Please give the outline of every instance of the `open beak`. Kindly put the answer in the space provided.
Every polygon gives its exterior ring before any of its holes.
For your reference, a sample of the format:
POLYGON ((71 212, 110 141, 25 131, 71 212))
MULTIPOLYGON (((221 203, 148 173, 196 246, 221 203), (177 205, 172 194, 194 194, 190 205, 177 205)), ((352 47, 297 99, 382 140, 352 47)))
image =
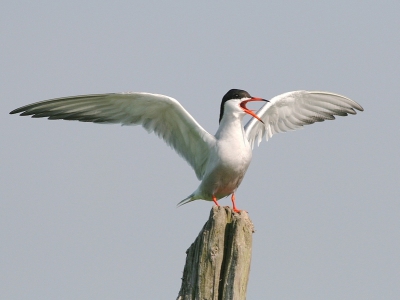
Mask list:
POLYGON ((243 110, 246 113, 252 116, 264 124, 264 123, 253 111, 248 109, 246 106, 246 105, 248 102, 257 101, 262 101, 269 102, 269 100, 264 99, 256 97, 252 97, 248 100, 242 101, 240 104, 240 106, 243 110))

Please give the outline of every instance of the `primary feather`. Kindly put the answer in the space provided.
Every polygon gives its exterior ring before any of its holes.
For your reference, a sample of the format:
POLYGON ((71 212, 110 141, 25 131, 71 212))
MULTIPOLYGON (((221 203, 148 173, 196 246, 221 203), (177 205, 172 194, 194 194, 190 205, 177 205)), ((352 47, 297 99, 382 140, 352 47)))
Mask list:
POLYGON ((202 128, 196 121, 182 106, 178 101, 173 98, 164 95, 145 93, 112 93, 108 94, 85 95, 53 99, 27 105, 12 111, 11 114, 19 113, 23 116, 30 115, 34 118, 46 117, 51 120, 61 119, 68 120, 76 120, 84 122, 105 123, 119 123, 123 125, 141 125, 149 132, 154 132, 181 155, 194 169, 198 179, 202 179, 209 154, 209 149, 215 138, 202 128))
POLYGON ((253 118, 245 125, 244 130, 252 148, 256 140, 259 145, 265 135, 266 141, 275 134, 297 129, 309 124, 326 120, 333 120, 335 115, 342 116, 349 114, 356 114, 355 109, 363 111, 363 108, 356 102, 346 97, 336 94, 318 91, 294 91, 279 95, 273 98, 257 111, 256 115, 264 122, 264 124, 253 118))

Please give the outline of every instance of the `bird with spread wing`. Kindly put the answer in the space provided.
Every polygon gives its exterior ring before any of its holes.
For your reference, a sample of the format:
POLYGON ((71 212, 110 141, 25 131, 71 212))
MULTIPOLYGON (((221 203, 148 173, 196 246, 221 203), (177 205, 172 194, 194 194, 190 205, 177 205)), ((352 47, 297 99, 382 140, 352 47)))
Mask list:
POLYGON ((30 115, 34 118, 46 117, 51 120, 60 119, 99 123, 118 123, 124 125, 141 125, 149 132, 153 132, 161 138, 191 165, 200 181, 198 188, 177 205, 182 205, 198 199, 212 201, 219 207, 218 200, 231 195, 233 210, 239 213, 235 201, 235 192, 239 186, 247 170, 252 158, 252 150, 255 142, 260 143, 264 136, 267 140, 275 134, 297 129, 309 124, 326 120, 332 120, 337 116, 345 116, 364 110, 359 104, 348 98, 334 93, 315 91, 295 91, 282 94, 268 100, 251 96, 248 92, 238 89, 230 89, 222 99, 218 129, 215 135, 208 133, 183 107, 178 101, 165 95, 137 92, 85 95, 53 99, 30 104, 11 111, 10 114, 30 115), (252 101, 262 101, 266 103, 255 113, 247 108, 246 104, 252 101), (252 117, 244 127, 241 120, 247 114, 252 117))

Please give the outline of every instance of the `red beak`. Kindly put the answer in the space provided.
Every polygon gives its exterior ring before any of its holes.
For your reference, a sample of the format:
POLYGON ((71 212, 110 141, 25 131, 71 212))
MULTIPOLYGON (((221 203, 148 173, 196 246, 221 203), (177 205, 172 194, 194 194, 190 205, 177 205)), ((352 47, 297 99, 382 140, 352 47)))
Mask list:
POLYGON ((243 101, 240 103, 240 107, 242 108, 244 112, 252 116, 264 124, 264 122, 252 111, 247 108, 246 105, 248 102, 257 101, 264 101, 269 102, 269 100, 264 99, 256 97, 253 97, 248 100, 243 101))

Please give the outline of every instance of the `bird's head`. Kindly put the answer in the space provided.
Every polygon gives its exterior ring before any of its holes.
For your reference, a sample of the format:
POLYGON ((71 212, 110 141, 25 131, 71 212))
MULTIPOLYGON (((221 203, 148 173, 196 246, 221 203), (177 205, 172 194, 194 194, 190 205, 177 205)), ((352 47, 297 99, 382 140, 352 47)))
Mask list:
POLYGON ((249 93, 243 90, 237 89, 231 89, 226 93, 222 99, 220 111, 220 115, 219 122, 221 122, 225 112, 236 112, 248 114, 259 120, 260 122, 264 123, 253 111, 248 109, 245 105, 249 102, 256 101, 264 101, 268 102, 268 100, 256 97, 252 97, 249 93))

